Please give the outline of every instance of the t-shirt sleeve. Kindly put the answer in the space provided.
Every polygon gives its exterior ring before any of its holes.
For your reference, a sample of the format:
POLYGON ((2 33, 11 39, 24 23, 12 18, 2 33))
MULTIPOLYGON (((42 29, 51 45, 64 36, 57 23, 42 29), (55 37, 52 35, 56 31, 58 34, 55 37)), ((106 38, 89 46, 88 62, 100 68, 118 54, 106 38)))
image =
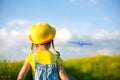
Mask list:
POLYGON ((26 61, 30 64, 31 58, 31 53, 26 57, 26 61))
POLYGON ((33 66, 33 58, 31 53, 26 57, 26 61, 32 66, 33 66))
POLYGON ((27 61, 30 65, 32 69, 32 75, 34 72, 34 66, 35 66, 33 58, 32 53, 28 53, 30 54, 27 56, 25 61, 27 61))

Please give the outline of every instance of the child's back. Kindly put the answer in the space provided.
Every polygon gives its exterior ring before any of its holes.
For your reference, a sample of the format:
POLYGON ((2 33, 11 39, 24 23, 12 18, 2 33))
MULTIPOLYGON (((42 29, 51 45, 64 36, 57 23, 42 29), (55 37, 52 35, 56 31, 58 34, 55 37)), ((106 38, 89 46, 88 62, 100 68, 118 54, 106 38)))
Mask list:
MULTIPOLYGON (((57 54, 55 57, 54 62, 49 64, 50 63, 46 64, 46 63, 50 61, 51 56, 47 58, 44 58, 42 64, 40 61, 39 63, 35 55, 33 54, 34 61, 35 65, 34 67, 35 69, 34 76, 34 80, 58 80, 57 64, 58 56, 57 54), (43 64, 43 62, 44 62, 44 63, 43 64)), ((44 54, 43 52, 42 54, 44 54)), ((42 61, 42 60, 41 59, 41 61, 42 61)), ((51 60, 51 62, 52 62, 52 61, 51 60)))
POLYGON ((62 65, 62 58, 61 60, 59 52, 55 50, 54 46, 53 39, 55 36, 56 31, 54 27, 52 27, 48 24, 42 23, 34 25, 30 28, 30 33, 29 38, 32 43, 31 50, 31 51, 27 58, 26 59, 26 60, 18 76, 18 80, 24 80, 24 79, 26 75, 26 74, 30 68, 32 68, 33 74, 33 76, 34 80, 58 80, 58 73, 60 77, 63 80, 68 80, 67 74, 66 74, 62 65), (51 43, 53 48, 53 49, 55 53, 54 54, 51 52, 49 50, 51 46, 51 43), (34 47, 36 47, 36 51, 34 51, 34 47))

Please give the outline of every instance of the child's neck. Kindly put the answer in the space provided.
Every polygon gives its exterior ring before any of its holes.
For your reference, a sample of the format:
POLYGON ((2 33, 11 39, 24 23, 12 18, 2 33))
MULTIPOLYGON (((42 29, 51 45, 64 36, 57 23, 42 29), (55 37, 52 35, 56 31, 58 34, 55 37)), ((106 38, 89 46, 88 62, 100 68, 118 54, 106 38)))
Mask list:
POLYGON ((37 49, 40 50, 49 50, 49 47, 48 47, 44 45, 40 45, 40 47, 39 45, 37 49))

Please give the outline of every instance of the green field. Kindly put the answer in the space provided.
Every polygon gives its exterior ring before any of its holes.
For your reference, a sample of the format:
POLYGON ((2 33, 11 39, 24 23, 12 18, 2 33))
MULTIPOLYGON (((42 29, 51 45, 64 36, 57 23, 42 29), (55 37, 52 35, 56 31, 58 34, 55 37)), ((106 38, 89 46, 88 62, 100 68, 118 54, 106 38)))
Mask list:
MULTIPOLYGON (((96 56, 92 56, 81 58, 65 60, 63 64, 67 73, 75 78, 77 79, 75 80, 120 80, 120 55, 113 56, 97 55, 96 56)), ((18 74, 23 64, 23 61, 19 62, 2 61, 0 63, 0 80, 16 80, 18 74)), ((26 78, 26 80, 32 80, 31 70, 30 70, 26 78)))
POLYGON ((114 56, 103 56, 98 55, 94 56, 83 58, 76 59, 66 60, 64 63, 65 68, 68 73, 76 78, 76 80, 120 80, 120 55, 114 56))

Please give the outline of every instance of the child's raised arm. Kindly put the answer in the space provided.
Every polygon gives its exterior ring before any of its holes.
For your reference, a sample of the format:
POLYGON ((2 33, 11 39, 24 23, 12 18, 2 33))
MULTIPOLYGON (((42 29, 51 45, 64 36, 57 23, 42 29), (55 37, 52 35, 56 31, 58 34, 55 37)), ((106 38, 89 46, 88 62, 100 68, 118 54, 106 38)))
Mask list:
POLYGON ((17 80, 24 80, 27 73, 30 68, 30 65, 26 60, 22 68, 19 73, 18 78, 17 76, 17 80))

